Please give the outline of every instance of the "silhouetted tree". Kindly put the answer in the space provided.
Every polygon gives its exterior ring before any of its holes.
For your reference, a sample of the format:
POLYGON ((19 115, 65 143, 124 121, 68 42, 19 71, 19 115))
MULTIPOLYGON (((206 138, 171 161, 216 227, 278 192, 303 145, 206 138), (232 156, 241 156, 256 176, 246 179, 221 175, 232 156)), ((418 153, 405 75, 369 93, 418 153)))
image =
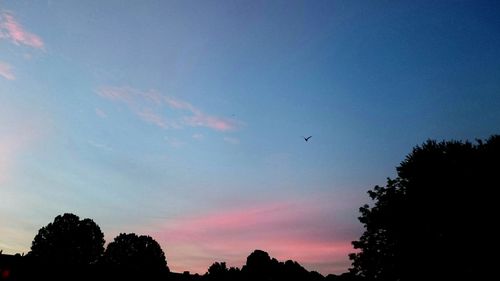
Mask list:
MULTIPOLYGON (((302 266, 298 262, 290 260, 285 261, 287 262, 278 262, 277 266, 277 270, 278 274, 274 280, 291 280, 318 281, 322 281, 326 278, 319 273, 315 271, 308 271, 302 266)), ((276 268, 276 264, 273 266, 276 268)))
POLYGON ((228 272, 228 269, 225 262, 215 262, 208 268, 208 272, 206 272, 210 275, 216 276, 219 275, 223 275, 223 274, 228 272))
POLYGON ((266 276, 266 277, 270 276, 272 267, 272 261, 268 253, 264 251, 260 250, 256 250, 250 254, 247 258, 246 264, 243 270, 249 275, 253 277, 262 277, 266 276))
POLYGON ((102 254, 104 250, 104 236, 99 227, 92 219, 86 219, 80 220, 78 216, 68 213, 56 217, 53 222, 44 227, 39 230, 32 243, 31 250, 28 254, 31 257, 35 257, 44 262, 79 266, 95 263, 102 254))
POLYGON ((397 178, 388 180, 386 187, 377 186, 367 193, 375 202, 373 206, 364 205, 360 209, 361 215, 359 220, 365 226, 365 231, 358 241, 353 242, 354 247, 361 252, 349 255, 353 262, 352 272, 369 280, 455 280, 476 280, 476 274, 485 270, 489 246, 482 243, 493 233, 494 210, 493 191, 500 186, 500 136, 493 136, 484 142, 480 140, 476 143, 451 141, 443 142, 428 141, 421 146, 417 146, 397 168, 397 178))
POLYGON ((232 280, 234 279, 230 278, 229 270, 226 266, 226 262, 215 262, 209 267, 206 275, 206 279, 209 280, 221 280, 219 281, 228 280, 232 280))
POLYGON ((357 276, 351 272, 346 272, 339 275, 330 274, 326 276, 324 280, 327 281, 361 281, 365 280, 365 279, 359 276, 357 276))
POLYGON ((143 235, 139 236, 133 233, 127 234, 123 233, 114 238, 114 241, 109 244, 106 249, 103 256, 103 263, 107 265, 131 270, 152 271, 168 271, 165 255, 159 244, 151 237, 143 235))
POLYGON ((241 270, 237 267, 230 267, 228 271, 228 280, 239 280, 241 275, 241 270))
POLYGON ((274 258, 271 258, 268 253, 261 250, 256 250, 247 257, 247 261, 241 270, 242 280, 260 280, 277 281, 281 280, 314 281, 324 280, 323 276, 317 272, 310 272, 308 271, 295 261, 289 260, 285 262, 280 262, 274 258))

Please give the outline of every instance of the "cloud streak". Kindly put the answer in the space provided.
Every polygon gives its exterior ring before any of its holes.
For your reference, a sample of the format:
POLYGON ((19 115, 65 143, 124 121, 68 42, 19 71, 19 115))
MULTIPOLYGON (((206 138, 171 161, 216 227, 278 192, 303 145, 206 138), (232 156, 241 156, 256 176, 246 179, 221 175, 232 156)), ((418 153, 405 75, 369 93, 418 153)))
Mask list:
POLYGON ((209 213, 180 217, 161 226, 154 226, 162 230, 152 234, 166 247, 169 260, 169 266, 176 271, 190 270, 200 273, 205 273, 209 265, 215 261, 227 261, 229 265, 241 267, 245 262, 246 256, 256 249, 268 250, 270 255, 281 260, 292 259, 309 266, 308 270, 317 270, 325 274, 342 272, 349 266, 347 255, 354 251, 350 243, 351 239, 345 237, 345 233, 336 235, 336 230, 331 227, 322 219, 324 211, 310 203, 301 203, 271 203, 258 206, 233 209, 220 210, 209 213))
POLYGON ((105 112, 99 108, 95 108, 95 112, 98 117, 103 118, 103 119, 108 117, 106 113, 107 112, 105 112))
POLYGON ((240 142, 241 141, 237 138, 229 137, 224 137, 224 141, 231 144, 239 144, 240 142))
POLYGON ((17 21, 12 13, 8 11, 0 11, 0 39, 5 39, 11 42, 16 45, 25 45, 37 49, 44 50, 44 43, 42 39, 37 35, 25 30, 23 26, 17 21))
POLYGON ((163 129, 177 129, 185 127, 203 127, 222 132, 238 129, 239 125, 235 120, 207 114, 200 109, 188 102, 168 96, 163 95, 155 90, 143 91, 128 87, 102 87, 96 91, 98 95, 106 99, 125 104, 139 118, 144 121, 155 125, 163 129), (167 118, 167 114, 174 117, 167 118))
POLYGON ((13 156, 18 149, 19 149, 19 145, 16 139, 11 137, 4 137, 0 139, 0 184, 4 183, 8 179, 13 161, 13 156))
POLYGON ((175 128, 178 126, 173 122, 169 121, 159 114, 153 111, 149 110, 146 109, 137 113, 138 116, 144 121, 155 125, 159 127, 164 129, 171 128, 175 128))
POLYGON ((4 183, 11 178, 11 174, 16 162, 16 156, 28 146, 36 140, 40 138, 40 133, 37 128, 34 124, 26 123, 20 121, 19 127, 11 132, 7 131, 6 133, 0 134, 0 184, 4 183))
POLYGON ((8 80, 15 80, 16 78, 12 70, 12 67, 8 64, 4 62, 0 61, 0 76, 8 80))

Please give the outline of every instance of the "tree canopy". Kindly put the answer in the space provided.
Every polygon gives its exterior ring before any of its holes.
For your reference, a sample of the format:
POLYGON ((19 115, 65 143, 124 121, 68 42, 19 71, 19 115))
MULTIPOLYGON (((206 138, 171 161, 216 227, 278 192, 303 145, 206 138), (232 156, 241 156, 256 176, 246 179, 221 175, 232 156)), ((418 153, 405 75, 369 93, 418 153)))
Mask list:
POLYGON ((39 258, 45 262, 73 265, 86 265, 95 263, 102 254, 104 250, 104 236, 98 225, 92 220, 87 218, 82 220, 77 216, 69 213, 65 213, 56 217, 53 222, 40 229, 34 238, 29 255, 35 257, 39 258))
POLYGON ((240 268, 233 267, 227 268, 226 263, 224 262, 214 262, 208 269, 206 275, 204 276, 205 280, 230 281, 240 280, 241 278, 241 273, 239 269, 240 268))
POLYGON ((374 202, 373 206, 366 205, 360 208, 361 215, 359 219, 366 229, 359 240, 353 242, 354 247, 360 251, 349 256, 354 261, 352 270, 357 276, 364 277, 368 280, 422 280, 433 278, 448 280, 452 278, 472 278, 484 268, 484 259, 489 249, 485 241, 493 232, 493 190, 500 185, 500 136, 493 136, 485 141, 478 140, 475 144, 468 142, 448 141, 438 142, 430 140, 414 149, 397 168, 397 178, 387 180, 387 186, 376 186, 368 192, 374 202))
MULTIPOLYGON (((210 266, 207 272, 203 277, 203 280, 218 280, 223 281, 227 280, 236 281, 242 281, 265 280, 269 281, 280 280, 317 281, 328 280, 332 279, 327 279, 317 272, 313 271, 308 271, 295 261, 289 260, 285 262, 281 262, 274 258, 271 258, 267 252, 260 250, 254 250, 247 258, 246 263, 241 270, 239 268, 231 267, 228 269, 225 262, 216 262, 210 266)), ((341 279, 345 281, 349 279, 341 279)))
POLYGON ((134 269, 161 270, 168 270, 166 259, 163 251, 157 241, 155 241, 152 237, 143 235, 139 236, 133 233, 128 234, 122 233, 113 239, 115 240, 109 244, 104 252, 103 259, 104 263, 109 265, 134 269))

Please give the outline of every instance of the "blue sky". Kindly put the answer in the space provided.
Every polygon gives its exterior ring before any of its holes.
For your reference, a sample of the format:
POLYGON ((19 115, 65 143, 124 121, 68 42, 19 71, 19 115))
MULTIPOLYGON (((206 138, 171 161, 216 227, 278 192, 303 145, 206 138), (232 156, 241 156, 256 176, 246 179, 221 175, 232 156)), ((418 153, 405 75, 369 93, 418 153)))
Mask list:
POLYGON ((230 266, 241 266, 250 252, 259 248, 282 260, 290 258, 324 274, 344 272, 349 266, 350 241, 357 239, 363 230, 357 219, 359 206, 369 201, 365 191, 395 175, 394 168, 414 146, 428 139, 481 139, 500 131, 500 6, 494 1, 127 1, 0 1, 0 221, 0 249, 8 253, 27 252, 38 229, 65 211, 95 220, 110 242, 120 231, 151 235, 163 246, 171 270, 204 273, 213 261, 227 261, 230 266), (307 144, 301 136, 313 135, 307 144))

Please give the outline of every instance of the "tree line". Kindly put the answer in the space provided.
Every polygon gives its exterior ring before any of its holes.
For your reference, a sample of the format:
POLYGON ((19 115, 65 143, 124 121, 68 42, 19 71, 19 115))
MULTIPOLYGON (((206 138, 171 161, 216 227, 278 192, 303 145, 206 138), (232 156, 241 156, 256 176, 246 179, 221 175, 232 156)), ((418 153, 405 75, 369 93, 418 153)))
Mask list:
POLYGON ((120 280, 154 280, 217 281, 284 280, 305 280, 314 281, 333 280, 334 275, 325 277, 314 271, 309 271, 293 260, 282 262, 270 257, 268 253, 261 250, 256 250, 249 255, 245 264, 242 268, 232 267, 228 268, 225 262, 216 262, 212 264, 204 275, 192 274, 185 272, 181 274, 170 272, 165 255, 160 245, 151 236, 121 233, 104 249, 104 235, 98 225, 90 218, 81 219, 75 214, 66 213, 55 217, 54 221, 41 228, 33 239, 31 249, 26 256, 17 255, 12 257, 9 262, 3 262, 0 254, 0 280, 32 280, 39 279, 62 280, 99 280, 103 279, 120 280))
POLYGON ((491 256, 496 234, 496 192, 500 187, 500 136, 494 135, 485 140, 478 139, 474 143, 467 141, 439 141, 429 140, 422 145, 414 147, 396 169, 397 177, 393 179, 388 178, 386 186, 376 186, 367 193, 374 202, 372 206, 365 205, 360 208, 361 215, 359 219, 365 229, 359 240, 353 242, 353 246, 360 251, 349 256, 353 262, 350 271, 354 276, 372 281, 423 280, 488 280, 494 275, 491 256))
POLYGON ((353 281, 472 280, 483 279, 493 275, 494 265, 490 256, 496 235, 494 220, 496 197, 494 191, 500 187, 500 136, 495 135, 485 140, 467 141, 428 141, 414 148, 396 168, 397 175, 394 179, 388 178, 385 186, 376 186, 367 192, 373 202, 371 206, 367 204, 361 207, 359 221, 363 224, 365 231, 358 240, 351 243, 357 252, 350 254, 352 265, 348 271, 338 276, 331 274, 325 277, 314 271, 308 271, 295 261, 282 262, 270 257, 268 253, 257 249, 250 254, 242 268, 227 267, 225 262, 214 262, 203 276, 170 272, 164 253, 159 244, 151 237, 132 233, 118 235, 104 250, 104 236, 98 225, 91 219, 81 219, 73 214, 64 214, 56 217, 53 222, 41 228, 32 243, 31 250, 25 257, 17 256, 15 261, 6 261, 5 256, 0 254, 0 280, 33 280, 46 277, 53 279, 92 280, 105 278, 115 280, 195 280, 206 281, 244 280, 297 280, 320 281, 324 280, 353 281))

